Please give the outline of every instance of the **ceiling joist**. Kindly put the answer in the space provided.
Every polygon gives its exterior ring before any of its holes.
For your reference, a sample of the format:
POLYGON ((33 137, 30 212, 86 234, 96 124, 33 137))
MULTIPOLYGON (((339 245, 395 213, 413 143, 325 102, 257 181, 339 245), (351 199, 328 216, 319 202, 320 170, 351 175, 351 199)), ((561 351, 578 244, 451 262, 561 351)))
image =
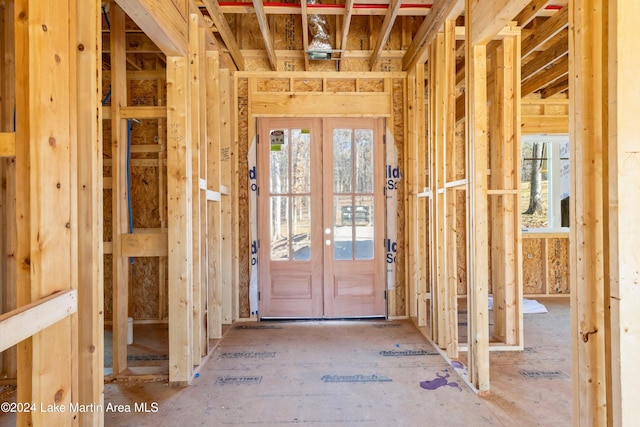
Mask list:
POLYGON ((256 16, 260 29, 267 53, 272 70, 277 70, 277 60, 275 51, 273 43, 273 38, 270 31, 265 12, 263 4, 263 0, 253 0, 256 16))
POLYGON ((568 7, 565 6, 536 29, 536 31, 527 38, 522 41, 522 58, 525 58, 545 43, 550 40, 563 30, 568 27, 568 7))
POLYGON ((370 70, 373 72, 380 58, 380 53, 384 45, 387 41, 401 5, 401 0, 391 0, 389 7, 376 41, 376 45, 370 57, 370 70))
POLYGON ((214 23, 227 48, 234 63, 239 71, 244 71, 245 67, 244 63, 244 59, 235 38, 235 36, 231 30, 225 17, 221 10, 217 0, 202 0, 202 2, 214 23))

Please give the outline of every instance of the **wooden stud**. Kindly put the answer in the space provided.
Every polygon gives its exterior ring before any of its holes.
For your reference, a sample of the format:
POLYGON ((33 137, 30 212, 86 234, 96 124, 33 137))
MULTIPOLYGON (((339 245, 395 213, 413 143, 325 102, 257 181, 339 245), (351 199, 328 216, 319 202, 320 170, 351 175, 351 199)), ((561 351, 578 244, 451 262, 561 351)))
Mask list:
POLYGON ((129 259, 123 256, 119 236, 129 233, 129 223, 127 203, 127 173, 126 169, 127 155, 127 122, 120 117, 120 109, 127 105, 126 52, 125 17, 124 12, 116 4, 112 4, 110 21, 111 25, 111 67, 112 79, 111 83, 112 135, 112 200, 113 288, 113 343, 112 348, 113 374, 118 375, 127 368, 127 332, 129 281, 129 259))
MULTIPOLYGON (((220 174, 221 170, 220 153, 220 142, 221 135, 219 122, 220 114, 220 66, 219 53, 215 51, 207 51, 206 55, 207 97, 207 147, 208 153, 207 170, 207 187, 216 190, 220 190, 220 174)), ((208 267, 209 286, 208 301, 208 334, 210 339, 218 339, 222 337, 221 274, 222 269, 221 258, 221 235, 222 231, 221 222, 221 203, 209 202, 208 207, 209 234, 208 245, 209 260, 208 267)))
POLYGON ((193 308, 192 312, 193 342, 192 358, 194 366, 199 366, 202 353, 201 343, 202 325, 200 321, 201 314, 201 301, 202 273, 201 264, 202 260, 201 243, 201 194, 199 182, 200 178, 200 144, 202 143, 200 131, 200 94, 204 89, 201 85, 201 81, 204 76, 200 76, 200 61, 205 61, 200 55, 200 43, 198 19, 198 15, 191 13, 189 21, 189 60, 188 64, 190 100, 188 111, 190 118, 191 145, 187 148, 191 150, 191 159, 192 165, 191 169, 192 237, 191 241, 192 249, 192 298, 193 308))
MULTIPOLYGON (((32 302, 30 269, 31 261, 31 212, 30 208, 31 188, 30 165, 30 134, 29 117, 30 99, 28 89, 33 78, 29 72, 16 73, 16 188, 16 222, 17 244, 16 248, 17 270, 17 307, 23 306, 32 302)), ((15 49, 16 69, 30 70, 31 64, 29 53, 30 42, 29 27, 29 20, 24 18, 29 16, 29 0, 14 0, 15 30, 15 49)), ((32 385, 33 367, 32 363, 33 347, 32 339, 28 338, 19 343, 17 347, 18 372, 16 400, 20 402, 32 402, 32 385)), ((33 425, 32 412, 18 412, 16 418, 17 425, 33 425)))
MULTIPOLYGON (((81 405, 102 405, 104 401, 104 313, 103 210, 102 168, 103 150, 101 104, 102 78, 101 73, 102 64, 101 49, 102 44, 101 23, 102 17, 99 5, 95 2, 76 2, 77 8, 76 24, 77 72, 77 117, 78 225, 77 229, 78 253, 78 340, 79 344, 78 373, 79 383, 78 392, 74 400, 81 405)), ((101 426, 104 422, 104 416, 98 411, 83 411, 78 414, 79 425, 101 426)))
POLYGON ((570 148, 571 195, 570 200, 571 226, 570 230, 571 332, 573 346, 572 375, 574 390, 573 396, 574 422, 580 425, 607 425, 606 331, 605 312, 611 300, 605 301, 605 256, 604 252, 606 219, 604 209, 605 204, 606 169, 604 156, 607 150, 607 127, 605 107, 608 101, 606 55, 607 42, 606 23, 606 0, 594 0, 587 2, 570 1, 568 6, 570 35, 569 45, 570 93, 569 133, 572 137, 570 148), (590 31, 576 31, 586 28, 590 31))
POLYGON ((640 91, 635 72, 640 66, 638 55, 628 54, 638 47, 637 23, 640 18, 640 8, 637 2, 618 1, 608 1, 608 6, 609 101, 608 110, 609 124, 608 139, 609 205, 608 209, 610 230, 608 259, 610 291, 606 301, 611 305, 607 313, 610 318, 608 332, 610 343, 607 348, 610 380, 606 383, 612 390, 608 393, 607 420, 612 425, 631 425, 635 422, 640 401, 634 379, 640 378, 637 361, 640 356, 639 333, 636 317, 640 296, 638 292, 638 258, 637 243, 640 237, 637 211, 640 203, 637 187, 640 172, 638 134, 638 122, 635 114, 640 106, 640 91))
MULTIPOLYGON (((232 242, 233 234, 232 200, 230 194, 222 197, 221 207, 222 211, 222 258, 221 262, 222 268, 222 324, 231 324, 233 320, 232 308, 233 304, 233 246, 232 242)), ((221 172, 221 184, 231 189, 233 178, 232 173, 231 144, 232 146, 231 114, 232 110, 231 103, 232 99, 231 82, 231 77, 228 70, 220 69, 220 114, 219 119, 221 134, 220 144, 221 150, 220 158, 221 172)))
POLYGON ((169 284, 168 294, 169 304, 169 382, 174 385, 188 385, 191 381, 193 369, 193 330, 192 326, 193 316, 192 285, 193 264, 192 247, 192 199, 191 118, 189 114, 190 98, 188 64, 188 57, 167 57, 167 105, 168 109, 167 124, 167 162, 169 270, 168 274, 169 284))
MULTIPOLYGON (((422 198, 416 199, 417 209, 417 240, 416 244, 417 278, 417 310, 418 326, 427 326, 427 295, 429 267, 428 248, 429 225, 428 218, 428 201, 422 198)), ((416 193, 427 187, 426 174, 428 169, 425 137, 426 127, 425 120, 426 116, 425 93, 425 65, 416 65, 415 80, 415 100, 414 111, 416 147, 417 179, 416 193)))
MULTIPOLYGON (((466 128, 468 181, 467 202, 467 274, 468 306, 469 378, 471 383, 481 393, 489 392, 489 358, 488 268, 487 161, 488 148, 487 135, 487 91, 486 46, 477 44, 477 40, 484 40, 491 37, 486 31, 489 25, 474 15, 485 15, 487 10, 480 11, 472 7, 475 1, 467 0, 466 39, 466 62, 467 66, 466 81, 467 111, 466 128)), ((494 28, 496 32, 501 28, 494 28)))
MULTIPOLYGON (((77 286, 77 277, 72 270, 77 265, 73 255, 77 250, 77 242, 73 242, 71 228, 77 226, 73 221, 78 202, 72 199, 73 175, 76 165, 72 165, 73 121, 76 117, 73 111, 75 89, 71 84, 75 79, 75 58, 74 39, 68 25, 57 25, 63 22, 75 22, 75 12, 68 1, 57 1, 54 6, 34 1, 28 1, 26 19, 29 29, 27 49, 19 54, 29 56, 29 68, 23 71, 30 76, 29 85, 15 88, 20 92, 27 91, 29 109, 16 110, 17 117, 24 114, 29 131, 30 156, 29 161, 31 190, 30 194, 31 274, 31 302, 58 291, 71 289, 77 286)), ((72 336, 77 330, 77 318, 74 314, 32 336, 32 372, 19 372, 19 385, 26 381, 31 383, 31 396, 24 402, 36 402, 45 407, 55 404, 68 407, 77 385, 73 364, 77 355, 77 343, 72 336)), ((38 411, 31 414, 33 425, 70 425, 75 414, 71 411, 56 414, 38 411)))

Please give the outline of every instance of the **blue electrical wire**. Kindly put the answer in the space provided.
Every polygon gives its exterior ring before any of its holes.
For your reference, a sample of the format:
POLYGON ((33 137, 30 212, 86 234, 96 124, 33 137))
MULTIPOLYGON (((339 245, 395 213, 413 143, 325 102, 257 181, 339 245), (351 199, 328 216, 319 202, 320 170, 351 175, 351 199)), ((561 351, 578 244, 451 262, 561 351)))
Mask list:
MULTIPOLYGON (((131 119, 127 119, 127 152, 126 167, 127 189, 127 195, 129 223, 129 233, 133 233, 132 203, 131 198, 130 158, 131 146, 131 119)), ((130 262, 133 266, 134 261, 133 257, 130 257, 130 262)))
POLYGON ((111 96, 112 89, 111 85, 109 89, 109 90, 102 101, 102 105, 104 106, 109 100, 111 96))

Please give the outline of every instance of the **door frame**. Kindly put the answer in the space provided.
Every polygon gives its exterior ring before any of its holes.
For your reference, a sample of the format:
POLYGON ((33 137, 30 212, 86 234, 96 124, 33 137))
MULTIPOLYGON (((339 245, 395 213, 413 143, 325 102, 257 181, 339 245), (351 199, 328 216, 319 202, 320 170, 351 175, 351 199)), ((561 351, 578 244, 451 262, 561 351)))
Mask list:
MULTIPOLYGON (((260 297, 258 303, 258 318, 294 318, 317 319, 377 317, 388 319, 388 312, 386 262, 385 249, 383 244, 386 238, 386 199, 384 191, 386 152, 384 142, 386 123, 386 117, 339 118, 331 117, 256 117, 256 128, 259 142, 256 153, 258 193, 257 202, 257 216, 258 240, 264 243, 258 246, 258 290, 260 297), (273 121, 278 122, 275 127, 304 128, 317 129, 312 133, 311 142, 312 155, 311 166, 318 166, 313 158, 319 156, 320 167, 325 168, 324 148, 331 146, 332 142, 324 143, 329 128, 327 123, 353 123, 354 120, 362 120, 374 129, 374 184, 376 191, 382 192, 375 195, 374 214, 375 229, 374 234, 375 268, 377 297, 381 299, 380 303, 380 312, 373 315, 333 316, 328 317, 324 305, 329 291, 325 274, 327 270, 323 260, 333 251, 333 244, 328 250, 324 243, 325 239, 324 232, 328 222, 327 218, 330 214, 323 206, 322 200, 328 196, 320 175, 320 197, 312 198, 312 210, 320 213, 320 218, 312 217, 312 246, 314 241, 324 247, 317 252, 321 255, 311 260, 311 280, 319 280, 319 295, 313 295, 315 302, 311 315, 304 315, 299 313, 283 316, 272 315, 265 309, 266 299, 264 292, 267 282, 271 280, 270 268, 264 268, 264 264, 271 261, 270 238, 270 203, 268 203, 270 191, 270 167, 268 157, 263 152, 269 143, 268 136, 270 130, 274 128, 273 121)), ((312 192, 319 190, 312 188, 312 192)))

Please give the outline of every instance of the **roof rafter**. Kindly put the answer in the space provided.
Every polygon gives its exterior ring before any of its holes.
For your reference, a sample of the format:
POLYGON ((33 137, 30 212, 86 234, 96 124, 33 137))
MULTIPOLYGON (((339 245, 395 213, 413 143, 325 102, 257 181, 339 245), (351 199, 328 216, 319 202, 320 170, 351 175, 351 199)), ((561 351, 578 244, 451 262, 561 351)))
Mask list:
POLYGON ((263 4, 263 0, 253 0, 256 16, 261 32, 272 70, 277 70, 277 60, 275 51, 273 43, 273 38, 270 31, 265 12, 263 4))
POLYGON ((554 37, 564 29, 568 27, 568 7, 565 6, 546 21, 530 36, 522 41, 522 58, 525 58, 542 45, 554 37))
POLYGON ((433 5, 431 11, 425 18, 417 32, 403 59, 403 70, 406 71, 413 68, 418 63, 424 63, 428 54, 428 47, 430 43, 435 37, 440 28, 444 25, 445 20, 455 18, 461 13, 464 8, 464 0, 442 0, 433 5))
POLYGON ((234 35, 230 28, 228 23, 221 10, 217 0, 201 0, 214 23, 228 50, 235 65, 240 71, 244 71, 245 66, 244 63, 244 59, 238 45, 234 35))
POLYGON ((373 72, 380 58, 380 54, 384 45, 387 41, 398 14, 401 4, 401 0, 391 0, 390 4, 384 19, 383 24, 376 41, 376 45, 370 57, 370 68, 373 72))

